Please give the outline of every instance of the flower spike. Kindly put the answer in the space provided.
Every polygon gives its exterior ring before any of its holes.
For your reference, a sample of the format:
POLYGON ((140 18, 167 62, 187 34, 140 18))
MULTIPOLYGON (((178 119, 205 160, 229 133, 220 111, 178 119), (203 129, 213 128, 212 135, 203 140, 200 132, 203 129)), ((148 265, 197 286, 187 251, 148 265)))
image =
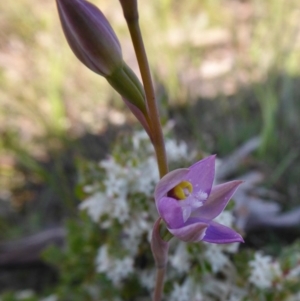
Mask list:
MULTIPOLYGON (((58 10, 60 19, 64 33, 70 47, 79 60, 90 69, 100 75, 105 77, 111 86, 124 98, 130 103, 136 107, 139 112, 145 116, 147 111, 145 101, 144 90, 139 80, 132 70, 129 68, 123 60, 121 47, 118 38, 107 20, 103 14, 97 7, 85 0, 56 0, 58 10)), ((140 113, 132 112, 138 117, 140 113)), ((139 120, 144 118, 138 118, 139 120)))

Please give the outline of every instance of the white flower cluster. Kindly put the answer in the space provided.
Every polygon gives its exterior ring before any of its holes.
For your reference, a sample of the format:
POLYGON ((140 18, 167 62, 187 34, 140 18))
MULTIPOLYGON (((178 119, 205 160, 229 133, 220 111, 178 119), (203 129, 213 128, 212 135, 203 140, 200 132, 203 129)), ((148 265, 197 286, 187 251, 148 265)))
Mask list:
MULTIPOLYGON (((35 297, 35 293, 34 291, 30 289, 26 289, 26 290, 19 291, 15 293, 15 296, 16 300, 27 300, 35 297)), ((58 301, 58 299, 56 295, 48 295, 50 296, 40 299, 40 301, 58 301)), ((1 301, 2 301, 1 297, 0 300, 1 301)))
POLYGON ((130 257, 126 257, 122 259, 116 259, 110 256, 109 257, 107 246, 105 245, 98 250, 98 254, 96 259, 96 263, 97 271, 100 273, 106 273, 107 277, 114 283, 114 285, 118 286, 123 279, 127 278, 128 275, 133 272, 133 259, 130 257))
MULTIPOLYGON (((131 219, 131 212, 128 203, 129 194, 142 193, 148 197, 151 197, 154 189, 154 186, 158 179, 158 173, 154 158, 150 157, 137 166, 134 166, 133 161, 128 161, 124 167, 112 157, 107 159, 100 162, 100 167, 104 169, 106 177, 102 183, 104 187, 101 191, 97 191, 80 204, 80 209, 86 209, 93 221, 100 222, 102 227, 106 228, 111 226, 111 219, 117 219, 122 224, 131 219), (107 219, 102 223, 99 218, 105 215, 109 216, 107 221, 107 219)), ((88 188, 93 187, 89 185, 88 188)))
MULTIPOLYGON (((131 219, 134 212, 129 206, 128 200, 130 195, 137 193, 141 193, 148 198, 152 198, 155 185, 159 178, 158 170, 153 148, 149 142, 145 132, 138 132, 133 135, 132 140, 133 149, 137 152, 143 152, 143 158, 138 162, 138 156, 133 152, 132 156, 123 164, 118 163, 113 156, 101 161, 99 165, 105 171, 105 177, 100 190, 98 185, 94 183, 85 187, 85 192, 95 192, 83 202, 81 204, 79 208, 87 211, 93 221, 100 222, 101 226, 106 228, 111 226, 110 219, 116 219, 122 224, 131 219), (105 215, 109 215, 108 221, 99 221, 105 215)), ((172 154, 170 160, 179 161, 188 157, 187 146, 184 142, 177 143, 175 140, 168 139, 166 145, 168 153, 172 154)))
POLYGON ((191 294, 189 285, 187 281, 181 285, 177 283, 174 284, 174 288, 170 296, 170 300, 173 301, 187 301, 191 300, 191 298, 190 294, 191 294))
MULTIPOLYGON (((100 226, 104 233, 102 243, 98 250, 95 260, 96 271, 105 275, 110 280, 117 292, 121 292, 130 281, 124 281, 133 276, 148 294, 153 292, 155 281, 155 271, 151 257, 149 244, 154 221, 158 217, 153 200, 153 191, 159 177, 154 151, 145 132, 137 132, 131 139, 131 145, 128 149, 128 140, 123 153, 117 153, 100 162, 96 168, 100 169, 101 179, 96 179, 84 187, 85 192, 89 194, 88 198, 81 204, 79 208, 86 211, 92 220, 100 226)), ((237 252, 240 243, 226 244, 212 244, 202 242, 198 244, 188 244, 175 238, 170 241, 170 250, 166 277, 169 293, 165 300, 176 301, 209 301, 218 300, 229 301, 258 300, 264 293, 264 288, 269 295, 275 292, 282 294, 285 283, 298 284, 300 277, 300 253, 293 252, 293 260, 288 262, 286 266, 290 266, 292 262, 296 265, 283 273, 279 262, 270 256, 264 256, 261 252, 256 252, 253 260, 244 262, 244 267, 249 266, 250 270, 249 278, 242 279, 237 277, 236 269, 231 259, 232 254, 237 252)), ((170 163, 193 163, 196 155, 188 152, 187 144, 167 138, 166 147, 170 163)), ((214 220, 228 227, 233 228, 234 218, 232 211, 226 210, 214 220)), ((293 291, 282 301, 300 301, 300 293, 293 291)), ((16 294, 17 300, 24 300, 34 294, 30 291, 23 291, 16 294)), ((57 301, 58 297, 51 295, 39 301, 57 301)), ((97 290, 91 283, 91 287, 98 295, 102 288, 97 283, 97 290)), ((121 299, 111 299, 115 301, 121 301, 121 299)), ((283 259, 282 266, 286 267, 283 259)))
POLYGON ((39 301, 58 301, 58 300, 57 296, 53 295, 51 295, 49 296, 44 298, 39 301))
MULTIPOLYGON (((103 273, 117 286, 132 273, 138 273, 140 284, 150 291, 153 291, 155 272, 153 268, 149 269, 133 270, 133 259, 137 256, 141 242, 145 236, 150 240, 154 220, 158 217, 153 200, 153 191, 159 177, 154 151, 145 132, 138 132, 133 135, 131 142, 132 152, 126 152, 117 158, 112 156, 100 162, 99 167, 103 170, 104 177, 101 183, 90 183, 85 187, 85 191, 91 194, 80 206, 81 210, 86 210, 93 221, 99 223, 100 227, 109 231, 113 225, 113 220, 117 220, 122 226, 119 243, 120 247, 125 255, 121 258, 116 257, 108 252, 110 246, 104 242, 99 249, 96 261, 96 268, 99 273, 103 273), (141 202, 148 205, 146 209, 141 206, 141 202)), ((167 279, 174 281, 173 290, 168 298, 172 301, 181 300, 201 301, 205 299, 202 294, 201 287, 197 281, 189 277, 182 283, 176 280, 189 273, 192 267, 192 262, 204 260, 210 264, 214 274, 231 264, 228 254, 237 252, 238 244, 222 245, 202 244, 202 250, 198 257, 189 253, 187 243, 176 240, 169 255, 170 271, 167 275, 167 279)), ((188 152, 187 144, 183 142, 178 142, 172 139, 166 139, 166 150, 168 154, 169 163, 194 162, 197 152, 192 153, 188 152)), ((233 225, 233 217, 231 212, 225 211, 217 218, 219 222, 229 227, 233 225)))
MULTIPOLYGON (((146 234, 149 242, 150 244, 150 240, 152 232, 152 228, 154 220, 150 216, 149 212, 142 211, 139 213, 134 212, 132 215, 132 220, 131 222, 124 225, 123 232, 124 239, 122 240, 122 244, 127 251, 131 256, 135 256, 137 254, 138 250, 138 246, 141 240, 141 237, 145 234, 146 234)), ((153 210, 154 212, 154 207, 153 210)))
POLYGON ((228 256, 225 255, 222 250, 218 245, 212 244, 206 244, 206 249, 204 253, 204 255, 208 262, 210 263, 213 273, 216 273, 222 269, 227 263, 228 265, 229 260, 228 256))
POLYGON ((155 282, 155 270, 153 269, 147 269, 140 271, 139 275, 140 277, 140 281, 143 286, 147 289, 152 292, 154 288, 155 282))
POLYGON ((186 243, 179 241, 177 241, 175 251, 169 257, 169 261, 172 267, 178 271, 180 273, 185 273, 189 271, 190 267, 190 257, 186 247, 186 243))
POLYGON ((168 159, 171 161, 175 161, 174 162, 182 160, 186 160, 187 158, 192 161, 196 155, 196 152, 192 152, 192 153, 188 151, 188 147, 186 143, 182 141, 179 141, 179 142, 172 139, 166 139, 165 143, 166 151, 168 155, 168 159))
POLYGON ((191 278, 187 278, 182 284, 176 283, 174 283, 174 288, 169 298, 170 301, 191 301, 189 300, 198 301, 203 301, 205 300, 199 288, 199 285, 195 283, 194 282, 191 278))
POLYGON ((255 252, 254 259, 249 262, 249 264, 251 271, 249 282, 253 284, 258 288, 263 289, 267 289, 275 286, 275 282, 278 278, 282 277, 282 273, 281 268, 279 262, 275 261, 271 256, 263 255, 259 252, 255 252))
POLYGON ((17 292, 15 297, 16 297, 17 300, 24 300, 34 296, 34 292, 32 290, 28 289, 27 289, 25 290, 24 290, 17 292))
MULTIPOLYGON (((101 228, 109 230, 113 227, 115 219, 122 227, 122 232, 120 236, 119 244, 126 256, 122 258, 117 258, 108 252, 109 246, 104 243, 99 249, 96 261, 96 268, 99 273, 104 273, 115 285, 119 285, 122 280, 129 276, 133 269, 133 260, 138 253, 139 246, 145 234, 150 242, 151 233, 154 222, 157 217, 157 214, 153 200, 153 194, 155 186, 159 179, 159 175, 155 156, 153 148, 145 132, 136 132, 131 139, 133 152, 124 153, 117 159, 113 156, 101 161, 99 166, 103 173, 104 177, 101 183, 89 183, 84 188, 85 192, 90 193, 90 196, 80 204, 79 208, 86 211, 92 220, 100 225, 101 228), (147 208, 143 208, 142 203, 146 204, 147 208)), ((179 162, 183 160, 192 159, 189 155, 187 145, 183 142, 177 142, 169 138, 166 143, 167 152, 169 156, 170 162, 174 161, 179 162)), ((180 248, 171 260, 173 265, 178 271, 187 272, 189 267, 189 262, 185 245, 182 243, 180 248), (182 254, 186 255, 185 266, 182 264, 182 254)), ((142 285, 150 290, 154 284, 154 271, 146 271, 140 271, 140 281, 142 285)))
POLYGON ((300 264, 297 265, 297 266, 291 269, 285 277, 285 279, 290 280, 298 280, 299 282, 300 274, 300 264))

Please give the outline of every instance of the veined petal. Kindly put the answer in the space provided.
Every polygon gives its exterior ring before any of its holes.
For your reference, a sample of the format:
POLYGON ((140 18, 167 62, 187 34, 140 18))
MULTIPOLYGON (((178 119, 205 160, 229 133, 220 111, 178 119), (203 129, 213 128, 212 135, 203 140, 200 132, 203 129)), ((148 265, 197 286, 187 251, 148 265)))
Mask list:
POLYGON ((169 197, 164 197, 157 201, 157 207, 159 214, 166 223, 168 227, 168 228, 172 228, 174 229, 182 227, 184 225, 183 216, 182 210, 177 200, 174 199, 169 197))
POLYGON ((233 230, 225 226, 215 222, 211 221, 209 221, 209 225, 204 236, 202 240, 211 243, 222 244, 236 242, 244 242, 244 241, 240 234, 239 234, 233 230))
MULTIPOLYGON (((102 76, 103 74, 98 69, 94 62, 89 58, 88 54, 79 43, 78 38, 76 38, 72 32, 68 32, 69 30, 68 25, 65 19, 66 18, 61 17, 61 22, 64 32, 69 33, 65 35, 65 36, 70 46, 74 53, 80 61, 93 71, 97 73, 101 73, 102 76)), ((59 11, 60 15, 64 13, 59 11)))
POLYGON ((169 191, 182 181, 183 181, 185 176, 191 171, 187 168, 182 168, 184 169, 177 169, 166 174, 158 183, 155 189, 154 193, 156 205, 157 205, 157 203, 162 197, 166 196, 169 191))
POLYGON ((187 242, 197 242, 202 240, 207 230, 208 224, 203 222, 194 222, 196 223, 189 224, 177 229, 172 229, 168 228, 171 234, 172 234, 181 240, 187 242))
POLYGON ((193 194, 195 194, 201 191, 208 194, 209 195, 211 188, 213 184, 215 172, 215 155, 212 155, 196 163, 189 168, 190 169, 189 173, 185 176, 185 180, 189 181, 193 186, 193 194))
POLYGON ((207 200, 203 206, 193 212, 192 215, 194 217, 202 218, 210 220, 218 216, 224 209, 227 205, 232 196, 235 192, 238 187, 244 181, 235 180, 237 181, 233 181, 218 185, 213 187, 209 196, 207 200))

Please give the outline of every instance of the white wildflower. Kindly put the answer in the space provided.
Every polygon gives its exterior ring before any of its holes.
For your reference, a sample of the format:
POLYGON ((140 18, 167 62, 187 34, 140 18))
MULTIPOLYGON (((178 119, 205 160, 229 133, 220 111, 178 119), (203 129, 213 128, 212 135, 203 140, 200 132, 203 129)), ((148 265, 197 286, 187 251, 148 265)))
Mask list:
POLYGON ((169 298, 170 301, 190 301, 191 299, 191 291, 190 286, 188 281, 186 281, 181 285, 177 283, 174 283, 174 288, 169 298))
POLYGON ((56 295, 51 295, 47 297, 40 300, 41 301, 57 301, 58 299, 56 295))
POLYGON ((107 220, 101 221, 101 226, 103 229, 107 229, 111 227, 112 227, 112 220, 111 220, 105 219, 107 220))
POLYGON ((83 187, 83 191, 86 193, 90 194, 94 192, 95 192, 95 186, 93 185, 86 185, 83 187))
POLYGON ((17 300, 21 300, 29 298, 34 296, 34 292, 31 290, 27 289, 16 293, 16 298, 17 300))
POLYGON ((115 174, 119 173, 120 167, 115 160, 114 157, 108 157, 100 162, 99 165, 100 167, 105 169, 106 171, 111 172, 115 174))
POLYGON ((297 265, 297 266, 290 270, 286 276, 284 277, 288 280, 299 280, 300 274, 300 265, 297 265))
POLYGON ((114 264, 112 269, 109 271, 107 271, 107 276, 111 279, 114 284, 119 284, 121 280, 122 280, 128 277, 128 275, 132 273, 133 271, 133 259, 130 257, 126 257, 122 259, 117 259, 114 264))
POLYGON ((118 176, 115 174, 114 174, 110 173, 112 174, 107 174, 107 177, 103 182, 106 188, 105 191, 106 196, 111 199, 112 198, 116 196, 126 195, 128 192, 128 183, 125 175, 123 176, 118 176))
POLYGON ((192 160, 193 155, 188 151, 188 147, 186 143, 182 141, 178 142, 176 140, 172 139, 166 139, 165 143, 166 151, 168 155, 168 159, 171 161, 175 162, 179 160, 186 160, 187 158, 192 160))
POLYGON ((149 214, 146 212, 140 212, 137 214, 132 215, 130 221, 124 225, 123 231, 124 235, 124 240, 123 238, 122 243, 125 248, 129 253, 131 256, 135 256, 138 250, 138 247, 141 241, 143 235, 151 231, 154 223, 149 221, 149 214))
POLYGON ((110 259, 108 255, 107 248, 106 244, 105 246, 104 244, 103 246, 99 248, 98 253, 96 259, 97 271, 99 272, 103 272, 109 269, 111 265, 110 259))
POLYGON ((279 263, 271 258, 271 256, 265 256, 260 253, 261 252, 256 252, 254 258, 254 260, 249 261, 249 265, 251 269, 251 274, 249 279, 250 283, 254 284, 257 287, 263 289, 271 288, 275 279, 280 277, 282 276, 282 272, 279 263))
POLYGON ((188 277, 181 285, 177 283, 174 283, 174 286, 173 290, 170 295, 168 300, 175 301, 203 301, 205 300, 200 289, 199 284, 194 282, 192 278, 188 277))
POLYGON ((107 246, 104 245, 99 249, 97 259, 96 257, 96 262, 97 272, 101 273, 105 273, 108 278, 115 284, 113 285, 119 285, 122 280, 126 278, 129 274, 133 272, 133 259, 129 257, 126 257, 122 259, 112 258, 114 257, 109 256, 107 249, 107 246))
POLYGON ((169 256, 169 261, 172 266, 180 273, 186 272, 190 269, 189 254, 187 251, 186 244, 187 243, 179 242, 176 247, 176 249, 173 255, 169 256))
POLYGON ((226 301, 240 301, 245 300, 245 296, 246 297, 248 292, 247 291, 245 288, 241 288, 234 285, 230 287, 230 291, 228 297, 227 295, 226 301))
POLYGON ((215 221, 226 226, 231 228, 233 226, 234 218, 233 213, 231 211, 227 210, 225 210, 218 216, 213 220, 215 221))
POLYGON ((226 252, 231 253, 237 253, 238 249, 240 245, 240 243, 236 242, 238 243, 223 244, 219 245, 220 249, 221 249, 226 252))
POLYGON ((155 184, 158 182, 159 178, 159 172, 157 166, 156 160, 153 156, 149 157, 138 166, 138 175, 135 180, 133 188, 133 191, 140 192, 144 194, 149 197, 153 195, 155 184))
POLYGON ((242 301, 242 297, 237 295, 233 293, 232 295, 231 293, 227 300, 228 301, 242 301))
POLYGON ((119 196, 107 201, 111 204, 107 205, 108 211, 111 217, 116 219, 122 224, 130 218, 130 217, 129 213, 130 209, 128 205, 127 198, 124 196, 119 196))
POLYGON ((105 186, 105 192, 107 196, 107 197, 111 198, 117 195, 126 194, 127 194, 128 185, 128 181, 131 173, 125 168, 117 163, 112 156, 109 158, 101 161, 99 165, 106 170, 106 174, 105 172, 106 177, 104 181, 103 182, 105 186))
POLYGON ((285 300, 288 301, 299 301, 300 299, 300 292, 297 292, 297 293, 291 296, 287 299, 285 300))
POLYGON ((133 149, 137 151, 139 151, 142 144, 142 143, 147 142, 148 149, 151 151, 153 151, 153 148, 150 143, 149 140, 148 134, 144 131, 137 131, 133 134, 132 139, 133 149), (150 148, 149 146, 151 146, 151 150, 150 148))
MULTIPOLYGON (((89 197, 79 205, 79 210, 86 210, 91 219, 95 222, 99 222, 100 217, 106 214, 111 218, 116 218, 121 223, 129 219, 129 211, 128 204, 125 198, 120 196, 115 197, 110 200, 104 193, 98 192, 93 195, 89 197)), ((107 228, 107 221, 103 221, 103 228, 107 228)))
POLYGON ((214 273, 216 273, 222 269, 229 261, 228 257, 222 252, 222 250, 219 245, 206 243, 206 247, 207 247, 204 253, 204 255, 207 260, 210 264, 214 273))
POLYGON ((139 273, 139 279, 141 284, 150 291, 153 291, 155 283, 155 270, 153 269, 149 270, 144 270, 139 273))
POLYGON ((205 299, 198 286, 195 290, 194 295, 192 300, 195 301, 205 301, 205 299))
POLYGON ((106 212, 106 206, 107 200, 106 195, 100 192, 98 192, 89 197, 80 204, 79 207, 80 210, 84 210, 86 209, 88 214, 93 221, 95 222, 99 222, 99 220, 100 216, 106 212))

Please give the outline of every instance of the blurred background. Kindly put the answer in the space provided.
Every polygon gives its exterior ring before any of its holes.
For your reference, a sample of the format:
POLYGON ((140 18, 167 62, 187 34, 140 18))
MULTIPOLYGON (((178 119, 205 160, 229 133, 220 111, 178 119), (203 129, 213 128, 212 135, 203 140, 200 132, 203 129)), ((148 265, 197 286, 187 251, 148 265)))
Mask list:
MULTIPOLYGON (((261 170, 266 176, 262 185, 281 194, 280 205, 285 211, 300 206, 300 164, 299 150, 300 144, 300 5, 298 0, 192 0, 188 1, 172 0, 139 1, 141 26, 151 66, 163 123, 173 119, 175 137, 202 151, 224 157, 254 136, 260 136, 260 145, 247 163, 247 168, 261 170)), ((41 249, 22 253, 14 253, 17 245, 9 245, 8 241, 17 241, 21 247, 27 242, 18 240, 45 230, 52 243, 60 244, 65 234, 60 231, 66 219, 76 217, 80 194, 76 191, 77 167, 81 160, 91 160, 98 161, 108 154, 112 144, 121 133, 129 133, 139 126, 120 98, 110 87, 105 80, 93 73, 80 63, 70 50, 62 32, 54 0, 19 0, 15 1, 0 1, 0 227, 0 291, 30 288, 41 290, 44 282, 55 283, 56 273, 39 261, 33 264, 41 249), (47 269, 48 278, 41 283, 35 280, 40 277, 26 277, 29 269, 38 275, 47 269)), ((139 76, 138 69, 130 39, 118 0, 93 0, 95 4, 103 11, 115 30, 120 40, 125 60, 139 76)), ((260 247, 262 242, 280 243, 283 237, 275 231, 259 239, 249 239, 253 247, 260 247)), ((287 244, 299 235, 299 223, 289 237, 283 236, 287 244)), ((43 249, 48 243, 43 234, 40 245, 43 249)))

